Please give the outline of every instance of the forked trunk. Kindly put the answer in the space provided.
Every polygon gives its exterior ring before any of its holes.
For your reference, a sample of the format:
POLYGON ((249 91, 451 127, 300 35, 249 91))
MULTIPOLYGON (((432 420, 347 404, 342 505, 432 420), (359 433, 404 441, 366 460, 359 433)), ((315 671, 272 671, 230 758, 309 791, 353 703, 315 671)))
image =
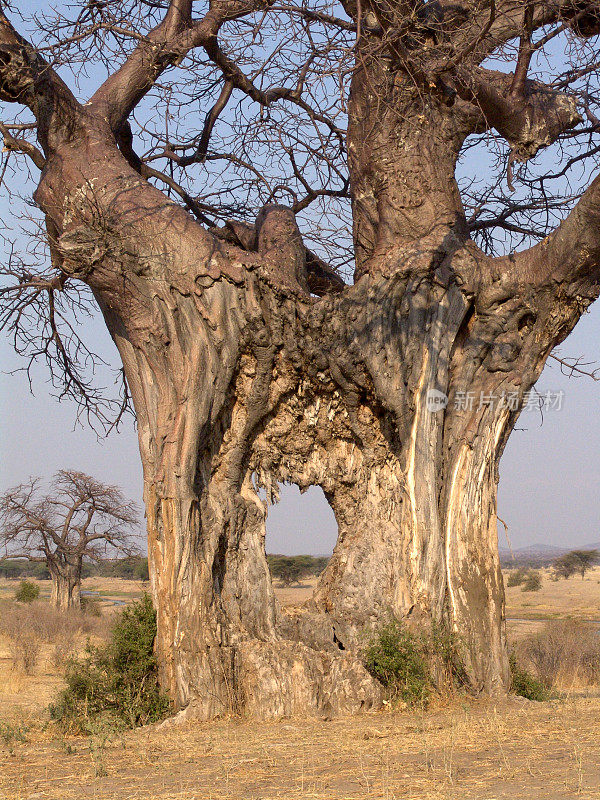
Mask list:
POLYGON ((66 564, 54 565, 49 566, 52 581, 51 598, 51 604, 56 608, 63 611, 73 609, 79 609, 81 606, 81 598, 80 594, 81 586, 81 567, 76 564, 66 564))
MULTIPOLYGON (((62 217, 56 223, 64 271, 91 284, 120 353, 136 410, 144 476, 152 587, 158 615, 157 649, 162 683, 180 709, 189 705, 202 719, 235 710, 265 716, 312 711, 331 713, 376 707, 381 702, 382 688, 364 669, 358 652, 365 633, 393 615, 418 627, 438 622, 456 634, 472 688, 490 693, 506 691, 508 682, 503 613, 503 587, 497 553, 496 492, 498 460, 527 390, 533 385, 551 348, 569 332, 596 290, 529 276, 527 282, 512 273, 512 261, 489 260, 447 216, 423 238, 394 250, 395 228, 378 241, 376 264, 364 269, 372 239, 365 237, 357 283, 318 299, 307 291, 304 248, 292 214, 279 206, 263 209, 245 247, 223 245, 111 153, 110 136, 98 130, 84 136, 83 157, 55 157, 36 198, 52 213, 62 203, 62 217), (334 554, 311 599, 303 608, 280 609, 275 600, 265 554, 265 506, 257 491, 262 486, 271 499, 279 482, 322 486, 335 514, 340 531, 334 554)), ((405 201, 407 228, 419 232, 415 191, 405 201)))

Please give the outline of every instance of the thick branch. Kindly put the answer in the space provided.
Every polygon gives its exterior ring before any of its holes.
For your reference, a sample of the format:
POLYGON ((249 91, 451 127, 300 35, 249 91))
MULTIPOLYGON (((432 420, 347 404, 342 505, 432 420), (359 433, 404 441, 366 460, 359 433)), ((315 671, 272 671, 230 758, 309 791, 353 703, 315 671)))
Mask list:
POLYGON ((59 142, 67 138, 72 131, 75 118, 82 108, 66 85, 39 54, 31 44, 18 34, 4 14, 0 11, 0 99, 9 102, 22 104, 30 108, 36 118, 38 127, 38 137, 46 153, 59 142))
POLYGON ((572 211, 556 230, 542 241, 525 251, 512 256, 495 259, 496 263, 509 274, 513 274, 518 281, 542 284, 551 281, 574 284, 573 291, 581 294, 582 298, 596 299, 600 285, 600 176, 597 176, 572 211))
POLYGON ((494 128, 509 142, 516 160, 525 161, 533 157, 539 150, 552 144, 563 133, 582 121, 574 98, 531 80, 517 78, 518 94, 514 93, 515 81, 511 75, 496 71, 478 68, 473 70, 457 70, 453 83, 457 92, 462 99, 474 104, 480 108, 486 125, 494 128))
POLYGON ((191 18, 191 0, 171 0, 167 13, 162 23, 149 33, 145 40, 139 44, 121 67, 105 81, 92 97, 89 104, 102 112, 115 132, 119 130, 133 109, 152 87, 158 78, 167 68, 179 64, 191 50, 201 45, 208 45, 215 40, 220 27, 226 21, 235 19, 265 6, 263 1, 228 0, 212 3, 209 11, 203 19, 193 22, 191 18))

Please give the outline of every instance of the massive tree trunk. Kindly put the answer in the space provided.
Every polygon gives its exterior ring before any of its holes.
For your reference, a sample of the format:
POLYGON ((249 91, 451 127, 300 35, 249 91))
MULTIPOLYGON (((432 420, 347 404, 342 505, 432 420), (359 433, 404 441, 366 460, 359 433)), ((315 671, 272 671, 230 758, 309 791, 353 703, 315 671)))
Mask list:
POLYGON ((81 598, 80 594, 81 586, 81 565, 80 560, 70 563, 65 561, 57 562, 48 561, 48 566, 50 573, 52 582, 51 597, 51 604, 56 608, 62 611, 81 608, 81 598))
POLYGON ((596 187, 554 239, 520 257, 488 259, 468 237, 453 170, 462 139, 478 124, 459 106, 450 112, 440 101, 389 83, 394 105, 370 94, 372 82, 385 85, 388 77, 357 73, 353 83, 349 145, 354 204, 357 280, 341 292, 314 298, 308 288, 304 247, 291 212, 278 206, 264 208, 244 249, 214 237, 139 176, 117 151, 113 134, 100 116, 80 108, 78 124, 51 153, 36 199, 51 220, 63 271, 91 285, 121 355, 136 410, 144 475, 152 587, 158 613, 157 649, 162 681, 178 708, 191 705, 203 719, 235 709, 263 716, 309 711, 338 712, 378 706, 382 690, 363 668, 357 651, 364 631, 392 615, 421 627, 437 621, 456 633, 473 689, 490 693, 505 691, 508 681, 503 614, 503 591, 496 542, 496 489, 499 459, 526 391, 534 384, 552 347, 565 337, 598 290, 588 267, 599 249, 579 235, 580 246, 565 251, 574 230, 595 220, 596 187), (281 481, 322 487, 335 513, 340 532, 334 554, 310 602, 300 609, 281 610, 274 597, 265 555, 265 506, 257 491, 262 486, 270 496, 281 481), (445 407, 431 404, 443 394, 449 399, 445 407))

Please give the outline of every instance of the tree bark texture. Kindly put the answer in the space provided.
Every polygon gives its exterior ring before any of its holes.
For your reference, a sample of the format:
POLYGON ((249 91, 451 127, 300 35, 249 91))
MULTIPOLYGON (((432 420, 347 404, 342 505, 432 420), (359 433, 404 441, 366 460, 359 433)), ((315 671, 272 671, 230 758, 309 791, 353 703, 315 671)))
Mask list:
POLYGON ((58 565, 51 562, 47 562, 51 576, 52 583, 51 594, 51 604, 56 608, 62 611, 66 611, 72 609, 79 609, 81 606, 81 563, 70 564, 64 563, 58 565))

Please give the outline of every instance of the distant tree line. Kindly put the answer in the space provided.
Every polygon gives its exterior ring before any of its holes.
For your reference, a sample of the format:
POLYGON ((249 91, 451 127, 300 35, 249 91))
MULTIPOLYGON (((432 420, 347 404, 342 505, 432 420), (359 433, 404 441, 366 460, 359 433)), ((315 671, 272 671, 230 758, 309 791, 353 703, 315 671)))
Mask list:
MULTIPOLYGON (((145 581, 149 579, 148 562, 147 557, 139 556, 130 556, 119 559, 108 559, 95 562, 84 562, 82 566, 82 578, 93 577, 110 577, 145 581)), ((37 563, 24 559, 0 559, 0 578, 17 580, 31 578, 42 580, 50 580, 51 576, 45 563, 37 563)))
POLYGON ((320 575, 327 565, 330 558, 326 556, 318 557, 308 555, 288 556, 276 554, 268 554, 267 559, 270 570, 272 576, 280 581, 283 586, 289 586, 307 577, 320 575))

